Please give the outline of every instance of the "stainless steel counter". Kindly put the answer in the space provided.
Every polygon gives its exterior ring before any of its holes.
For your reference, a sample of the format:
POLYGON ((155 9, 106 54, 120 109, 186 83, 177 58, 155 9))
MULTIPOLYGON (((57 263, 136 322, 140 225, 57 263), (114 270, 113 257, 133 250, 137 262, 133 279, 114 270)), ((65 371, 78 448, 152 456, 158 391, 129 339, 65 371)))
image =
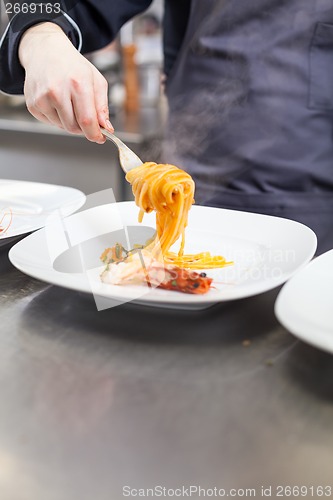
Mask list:
MULTIPOLYGON (((5 248, 0 253, 0 500, 118 500, 132 488, 152 488, 159 486, 172 489, 193 486, 225 488, 225 496, 262 498, 261 488, 272 486, 272 498, 278 498, 276 486, 329 486, 333 481, 333 357, 298 341, 277 324, 272 311, 277 290, 255 297, 221 305, 199 312, 174 311, 128 304, 102 312, 97 312, 91 298, 33 280, 14 269, 7 260, 5 248)), ((302 498, 320 498, 316 490, 310 490, 302 498)), ((194 492, 191 498, 203 498, 194 492)))

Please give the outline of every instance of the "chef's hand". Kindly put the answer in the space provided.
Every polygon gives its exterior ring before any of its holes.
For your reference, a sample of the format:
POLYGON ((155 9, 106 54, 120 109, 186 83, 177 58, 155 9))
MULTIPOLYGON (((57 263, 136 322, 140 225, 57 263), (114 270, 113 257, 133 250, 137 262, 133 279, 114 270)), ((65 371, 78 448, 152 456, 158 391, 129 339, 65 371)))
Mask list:
POLYGON ((108 99, 108 85, 106 80, 96 68, 76 50, 60 27, 52 23, 42 23, 29 28, 23 35, 19 48, 19 59, 26 72, 24 91, 27 108, 34 117, 43 122, 55 125, 69 132, 76 134, 84 134, 88 140, 101 144, 106 141, 100 130, 100 126, 106 128, 112 132, 113 128, 109 120, 108 99))

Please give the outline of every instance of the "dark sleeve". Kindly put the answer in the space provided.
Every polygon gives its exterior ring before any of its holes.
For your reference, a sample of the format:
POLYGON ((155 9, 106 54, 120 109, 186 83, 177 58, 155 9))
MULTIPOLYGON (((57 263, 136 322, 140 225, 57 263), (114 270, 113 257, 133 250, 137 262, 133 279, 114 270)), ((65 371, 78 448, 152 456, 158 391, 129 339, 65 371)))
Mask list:
POLYGON ((92 52, 105 46, 113 40, 121 28, 129 19, 142 12, 151 4, 153 0, 84 0, 80 1, 68 0, 36 2, 36 0, 25 0, 24 5, 39 5, 38 11, 33 13, 19 13, 13 16, 0 42, 0 90, 10 94, 23 94, 25 72, 18 59, 18 48, 21 37, 25 30, 37 23, 49 21, 56 23, 61 27, 72 42, 82 53, 92 52), (52 5, 51 12, 47 12, 46 4, 52 5))

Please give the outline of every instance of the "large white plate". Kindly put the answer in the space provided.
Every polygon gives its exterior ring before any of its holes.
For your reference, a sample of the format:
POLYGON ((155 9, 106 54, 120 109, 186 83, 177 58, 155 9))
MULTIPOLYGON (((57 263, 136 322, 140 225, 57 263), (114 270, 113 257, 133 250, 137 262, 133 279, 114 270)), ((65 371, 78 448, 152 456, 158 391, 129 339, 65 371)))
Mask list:
POLYGON ((152 235, 155 227, 155 214, 146 215, 141 225, 137 222, 138 210, 134 202, 121 202, 82 211, 63 220, 60 225, 49 226, 29 236, 15 245, 9 253, 10 261, 21 271, 46 282, 83 292, 93 293, 95 297, 112 298, 120 302, 135 301, 151 305, 187 308, 205 308, 217 302, 243 298, 269 290, 283 283, 311 259, 315 252, 317 241, 314 232, 306 226, 290 220, 262 215, 208 207, 192 206, 186 236, 185 252, 190 253, 208 250, 213 254, 222 254, 229 260, 234 261, 234 265, 221 269, 207 271, 208 275, 214 278, 215 288, 201 296, 192 295, 158 289, 150 289, 145 286, 120 286, 102 284, 99 277, 101 270, 99 256, 105 248, 119 241, 126 244, 125 235, 129 234, 131 246, 135 243, 144 243, 148 237, 152 235), (63 226, 66 237, 55 231, 63 226))
POLYGON ((289 331, 304 341, 312 345, 327 351, 333 354, 333 250, 331 250, 316 258, 298 273, 287 283, 284 286, 280 292, 275 305, 275 312, 278 319, 289 331))
POLYGON ((20 236, 43 227, 48 216, 57 209, 60 209, 63 216, 69 215, 82 206, 85 200, 85 195, 80 191, 69 187, 25 181, 9 180, 0 179, 0 228, 6 229, 10 221, 12 222, 5 232, 0 231, 0 247, 8 244, 20 236))

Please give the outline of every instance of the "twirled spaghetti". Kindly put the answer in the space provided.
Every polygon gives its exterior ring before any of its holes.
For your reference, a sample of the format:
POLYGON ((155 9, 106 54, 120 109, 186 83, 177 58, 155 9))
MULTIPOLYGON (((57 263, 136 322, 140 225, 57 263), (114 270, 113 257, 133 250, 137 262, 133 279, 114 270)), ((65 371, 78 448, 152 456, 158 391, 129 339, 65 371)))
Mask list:
POLYGON ((185 231, 188 221, 188 213, 194 200, 195 183, 189 174, 173 165, 167 164, 159 164, 148 162, 128 172, 126 176, 127 181, 131 184, 136 204, 140 208, 139 217, 141 223, 145 213, 156 211, 156 236, 147 248, 157 259, 163 260, 165 264, 172 264, 182 268, 195 269, 203 269, 223 267, 229 264, 223 256, 212 256, 208 251, 197 254, 184 255, 185 231), (181 237, 179 253, 170 252, 170 247, 181 237))

